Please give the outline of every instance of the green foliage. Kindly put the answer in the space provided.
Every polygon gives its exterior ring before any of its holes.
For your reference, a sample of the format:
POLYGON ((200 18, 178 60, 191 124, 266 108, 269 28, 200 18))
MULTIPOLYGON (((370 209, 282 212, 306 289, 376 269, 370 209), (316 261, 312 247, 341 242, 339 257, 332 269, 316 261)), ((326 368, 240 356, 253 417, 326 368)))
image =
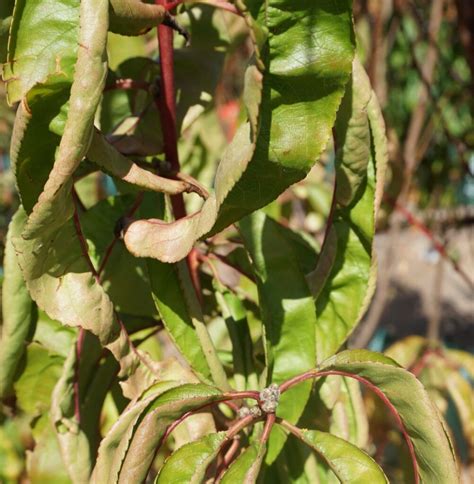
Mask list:
MULTIPOLYGON (((22 204, 11 223, 6 247, 0 370, 1 397, 17 397, 3 402, 29 419, 35 450, 28 456, 25 474, 31 481, 112 483, 121 482, 200 482, 215 478, 228 482, 387 482, 384 472, 368 453, 367 421, 357 380, 368 385, 389 407, 408 448, 416 482, 457 482, 456 461, 439 415, 419 381, 388 358, 368 352, 339 352, 363 315, 375 288, 374 231, 382 194, 387 152, 383 119, 367 75, 356 56, 351 7, 349 0, 243 0, 179 6, 176 19, 162 7, 136 0, 16 1, 3 73, 10 103, 19 102, 11 143, 11 157, 22 204), (286 204, 273 202, 301 188, 307 192, 310 207, 325 207, 322 245, 285 220, 286 204), (183 33, 183 25, 191 34, 191 45, 165 40, 170 27, 183 33), (147 31, 160 22, 160 63, 147 31), (328 173, 314 182, 321 157, 328 173), (228 119, 221 113, 236 110, 228 119), (169 61, 173 49, 177 62, 169 61)), ((470 416, 465 394, 451 394, 465 420, 470 416)), ((15 452, 0 446, 0 461, 15 452)), ((5 424, 1 434, 13 431, 5 424)))

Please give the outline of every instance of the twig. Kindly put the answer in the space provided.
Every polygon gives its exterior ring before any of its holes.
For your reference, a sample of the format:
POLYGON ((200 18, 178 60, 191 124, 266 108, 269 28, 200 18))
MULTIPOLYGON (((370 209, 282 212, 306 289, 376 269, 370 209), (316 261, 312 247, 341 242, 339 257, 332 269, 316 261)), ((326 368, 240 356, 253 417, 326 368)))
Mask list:
POLYGON ((405 439, 410 455, 414 472, 415 484, 419 484, 419 479, 418 466, 414 447, 407 430, 396 408, 382 391, 378 387, 368 380, 360 376, 342 371, 334 370, 321 371, 311 370, 292 378, 280 385, 280 390, 281 394, 287 391, 294 386, 307 380, 327 376, 335 375, 347 377, 355 379, 363 384, 373 391, 383 402, 389 410, 396 422, 405 439))
MULTIPOLYGON (((116 232, 112 241, 106 249, 104 257, 101 263, 97 272, 99 277, 100 278, 109 260, 114 247, 120 238, 120 233, 116 232)), ((139 208, 142 202, 143 198, 143 192, 140 192, 137 196, 133 204, 130 209, 126 214, 125 217, 132 217, 139 208)))
POLYGON ((431 230, 420 220, 415 217, 412 213, 396 201, 386 196, 385 199, 392 203, 397 210, 402 213, 410 224, 417 228, 432 242, 433 246, 440 254, 444 258, 451 263, 456 272, 458 272, 471 289, 474 289, 474 283, 463 269, 459 265, 448 253, 446 246, 438 240, 431 230))
MULTIPOLYGON (((175 85, 174 65, 173 30, 162 23, 158 28, 158 35, 161 77, 160 75, 160 96, 155 100, 159 111, 163 136, 165 159, 170 162, 172 171, 180 173, 180 166, 177 143, 176 114, 175 85)), ((194 295, 188 294, 187 298, 190 305, 194 306, 195 301, 199 307, 191 308, 195 316, 193 320, 197 336, 205 354, 215 382, 223 389, 229 388, 228 381, 223 367, 203 319, 196 316, 203 311, 200 306, 201 294, 196 262, 192 255, 187 257, 186 261, 194 295)), ((175 219, 180 219, 186 216, 183 194, 171 196, 171 202, 175 219)), ((166 6, 171 4, 166 0, 155 0, 156 4, 166 6)))

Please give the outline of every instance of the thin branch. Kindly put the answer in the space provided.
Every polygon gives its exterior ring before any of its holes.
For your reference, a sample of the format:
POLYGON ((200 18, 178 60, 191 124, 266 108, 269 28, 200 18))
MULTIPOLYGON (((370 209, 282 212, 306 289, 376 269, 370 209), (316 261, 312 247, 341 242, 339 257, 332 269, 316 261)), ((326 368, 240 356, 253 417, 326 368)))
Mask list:
POLYGON ((216 483, 220 482, 224 474, 233 460, 240 447, 240 440, 237 436, 232 440, 231 444, 225 454, 217 472, 216 473, 217 476, 215 480, 216 483))
POLYGON ((311 370, 292 378, 280 385, 280 390, 281 394, 287 391, 294 386, 307 380, 327 376, 335 375, 347 377, 355 379, 360 382, 374 392, 382 401, 389 410, 396 422, 405 439, 412 462, 415 480, 415 484, 419 484, 419 477, 417 459, 413 444, 406 428, 397 410, 385 394, 378 387, 368 380, 357 375, 337 370, 319 371, 315 370, 311 370))
POLYGON ((261 444, 265 444, 268 440, 270 436, 270 434, 276 419, 276 417, 274 413, 268 413, 266 419, 264 429, 261 436, 260 441, 261 444))
MULTIPOLYGON (((173 29, 161 23, 158 27, 158 34, 160 65, 160 96, 157 97, 156 102, 159 111, 163 136, 165 159, 170 162, 172 171, 178 173, 180 172, 180 166, 177 143, 175 84, 174 64, 173 29)), ((219 358, 207 328, 202 317, 193 317, 193 323, 199 340, 204 352, 211 371, 212 376, 217 385, 224 389, 230 388, 222 363, 219 358)), ((188 304, 193 307, 189 309, 197 316, 202 312, 200 301, 202 297, 196 262, 192 254, 186 258, 187 268, 191 281, 193 294, 189 293, 186 282, 183 287, 187 293, 188 304)), ((171 202, 175 219, 180 219, 186 216, 183 194, 171 196, 171 202)), ((165 0, 155 0, 155 4, 164 6, 170 3, 165 0)))
MULTIPOLYGON (((121 235, 119 231, 114 234, 114 238, 108 246, 105 251, 104 257, 101 263, 97 272, 99 277, 100 278, 110 258, 112 252, 115 245, 120 239, 121 235)), ((137 196, 133 204, 125 216, 127 218, 132 217, 139 208, 143 200, 143 192, 140 192, 137 196)))
POLYGON ((404 215, 409 224, 417 228, 430 240, 434 247, 444 259, 450 262, 453 267, 470 287, 472 289, 474 289, 474 282, 460 266, 458 262, 453 259, 449 254, 446 246, 438 240, 432 231, 420 220, 414 216, 411 212, 398 202, 386 196, 385 199, 395 207, 398 211, 404 215))

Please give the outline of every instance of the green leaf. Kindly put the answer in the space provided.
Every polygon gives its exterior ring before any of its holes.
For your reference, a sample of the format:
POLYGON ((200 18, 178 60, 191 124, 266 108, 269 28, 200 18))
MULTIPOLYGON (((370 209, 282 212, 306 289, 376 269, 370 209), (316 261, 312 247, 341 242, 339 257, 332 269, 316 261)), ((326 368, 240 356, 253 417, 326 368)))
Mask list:
POLYGON ((30 483, 40 483, 47 482, 53 484, 71 484, 71 481, 68 476, 60 451, 54 428, 49 418, 49 414, 46 414, 34 425, 33 432, 35 442, 34 449, 26 452, 26 459, 27 475, 30 483))
POLYGON ((470 449, 474 449, 474 388, 463 376, 456 371, 452 371, 448 373, 446 380, 447 390, 456 407, 459 418, 462 424, 462 432, 467 443, 470 449))
POLYGON ((239 455, 222 477, 221 484, 231 484, 239 482, 249 484, 253 484, 257 481, 265 454, 266 450, 266 445, 258 443, 253 443, 239 455))
POLYGON ((273 200, 290 185, 304 178, 321 154, 327 144, 350 71, 354 48, 350 5, 347 0, 316 3, 311 0, 300 2, 296 8, 293 1, 275 1, 275 9, 272 1, 259 4, 260 12, 252 8, 253 19, 246 13, 248 23, 256 22, 262 31, 269 31, 271 35, 262 50, 266 55, 257 58, 258 69, 252 69, 246 80, 244 99, 251 99, 247 102, 250 121, 242 125, 223 155, 215 177, 215 192, 204 204, 201 210, 168 225, 158 220, 141 220, 131 223, 127 228, 124 239, 128 249, 138 256, 153 257, 165 262, 173 262, 184 258, 191 249, 196 240, 209 233, 215 233, 273 200), (258 133, 252 126, 258 111, 258 133), (320 41, 331 32, 331 42, 320 41))
POLYGON ((331 412, 329 424, 329 432, 334 435, 344 439, 360 448, 366 448, 369 439, 367 415, 359 384, 355 379, 335 377, 327 377, 319 390, 320 395, 323 397, 326 392, 333 401, 329 402, 328 407, 331 412))
POLYGON ((226 55, 225 51, 229 43, 229 25, 226 17, 217 9, 212 6, 200 5, 193 6, 178 18, 190 33, 192 40, 189 46, 175 49, 174 54, 175 76, 175 86, 179 102, 176 107, 177 131, 184 133, 198 119, 200 114, 213 105, 217 85, 221 78, 226 55))
MULTIPOLYGON (((268 368, 267 383, 280 383, 315 366, 316 362, 315 344, 316 310, 314 302, 292 247, 278 224, 261 212, 256 212, 239 223, 240 232, 254 266, 259 294, 259 300, 265 332, 265 342, 268 368)), ((293 423, 297 422, 303 411, 311 391, 312 383, 308 382, 283 395, 277 409, 277 415, 293 423)), ((268 443, 267 463, 271 463, 277 456, 284 444, 285 434, 273 433, 268 443)))
POLYGON ((193 369, 206 381, 211 381, 211 371, 194 326, 193 316, 188 305, 178 273, 179 269, 176 265, 165 264, 158 261, 147 260, 148 270, 153 298, 161 318, 171 338, 181 353, 193 369))
MULTIPOLYGON (((160 74, 159 65, 151 58, 138 56, 136 57, 129 57, 119 64, 114 72, 109 73, 100 111, 100 122, 101 130, 107 135, 107 139, 124 155, 146 156, 160 154, 163 150, 163 144, 160 118, 154 95, 153 87, 147 91, 143 90, 133 90, 107 89, 108 85, 112 87, 117 78, 130 79, 147 83, 154 87, 160 74)), ((114 37, 108 44, 108 50, 119 50, 118 55, 123 56, 130 47, 130 38, 124 43, 124 37, 114 37)))
MULTIPOLYGON (((203 384, 185 384, 167 391, 157 397, 149 406, 135 429, 122 465, 119 478, 120 482, 141 482, 145 479, 158 447, 166 430, 171 423, 188 411, 221 399, 222 393, 217 389, 203 384)), ((102 474, 94 474, 93 482, 100 483, 115 482, 114 477, 109 477, 108 470, 101 466, 102 474)))
POLYGON ((155 482, 158 484, 177 483, 189 484, 200 483, 203 481, 208 466, 217 456, 222 446, 226 440, 226 431, 213 434, 207 435, 196 441, 187 444, 181 447, 170 456, 165 462, 155 482))
POLYGON ((293 434, 309 446, 323 458, 337 477, 341 483, 360 484, 365 484, 369 482, 380 483, 387 483, 389 482, 382 470, 374 460, 367 454, 348 442, 331 434, 314 430, 306 430, 294 429, 293 434))
POLYGON ((37 417, 49 411, 52 391, 61 374, 64 362, 64 358, 50 352, 37 343, 31 343, 27 349, 24 368, 14 385, 17 402, 19 408, 31 417, 37 417))
POLYGON ((74 343, 77 337, 77 331, 74 329, 63 325, 59 322, 51 319, 41 310, 38 315, 38 319, 35 332, 32 340, 40 344, 51 352, 67 358, 71 347, 74 343))
POLYGON ((345 208, 338 206, 334 209, 333 218, 328 240, 323 246, 318 265, 314 274, 326 282, 316 295, 317 315, 318 323, 316 329, 317 355, 319 362, 334 353, 348 337, 364 313, 375 288, 375 270, 372 264, 372 247, 374 232, 374 168, 371 160, 363 191, 350 207, 345 208), (324 278, 324 272, 329 270, 329 274, 324 278))
POLYGON ((246 314, 246 310, 241 300, 234 293, 223 287, 218 289, 215 294, 228 330, 232 345, 232 362, 235 384, 235 388, 240 391, 254 389, 258 387, 258 379, 255 369, 252 340, 246 314))
POLYGON ((49 75, 61 72, 70 74, 76 60, 77 50, 80 0, 58 0, 54 2, 46 0, 31 1, 23 0, 17 0, 15 4, 8 48, 7 62, 4 68, 3 77, 7 84, 7 94, 10 105, 22 99, 31 88, 38 82, 45 82, 49 75))
POLYGON ((339 205, 348 206, 354 199, 359 188, 366 178, 367 168, 370 158, 370 134, 367 107, 372 94, 370 81, 362 65, 356 56, 353 63, 352 76, 338 112, 335 128, 337 141, 341 146, 337 154, 339 161, 336 184, 336 197, 339 205))
POLYGON ((308 277, 308 282, 317 301, 317 312, 318 322, 316 333, 318 362, 335 353, 351 333, 365 312, 375 290, 376 262, 373 247, 376 214, 381 200, 387 159, 387 152, 384 122, 375 95, 371 90, 366 75, 356 58, 351 87, 344 102, 344 108, 339 115, 336 142, 343 143, 336 156, 336 189, 326 237, 316 269, 308 277), (370 139, 371 145, 368 151, 365 145, 370 139))
POLYGON ((0 17, 0 74, 3 70, 2 66, 6 60, 7 54, 7 46, 10 27, 12 20, 11 16, 4 18, 0 17))
POLYGON ((382 393, 394 407, 395 411, 403 423, 414 449, 419 473, 422 482, 437 483, 452 482, 457 479, 458 473, 455 455, 436 408, 429 398, 421 383, 410 373, 400 367, 391 359, 379 354, 363 350, 355 350, 342 352, 326 361, 318 368, 322 371, 339 371, 348 376, 353 375, 363 380, 370 388, 382 393))
POLYGON ((11 386, 20 361, 24 353, 28 335, 33 331, 37 316, 37 310, 27 290, 23 276, 21 272, 11 238, 17 236, 24 222, 24 212, 18 210, 10 224, 7 234, 3 267, 4 271, 4 277, 2 287, 2 308, 3 318, 1 330, 0 349, 0 399, 11 393, 11 386))

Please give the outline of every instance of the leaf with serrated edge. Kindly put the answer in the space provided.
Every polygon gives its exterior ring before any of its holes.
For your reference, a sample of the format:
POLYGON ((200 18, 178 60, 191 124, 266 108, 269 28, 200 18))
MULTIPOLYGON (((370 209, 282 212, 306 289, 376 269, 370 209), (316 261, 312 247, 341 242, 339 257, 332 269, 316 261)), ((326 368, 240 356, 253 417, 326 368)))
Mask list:
POLYGON ((367 454, 354 445, 340 438, 328 433, 314 430, 299 429, 293 433, 301 440, 308 445, 324 459, 342 484, 350 484, 385 483, 389 482, 383 471, 373 459, 367 454))
MULTIPOLYGON (((173 262, 184 258, 192 248, 195 241, 208 233, 214 233, 273 200, 290 185, 304 178, 325 147, 350 73, 353 54, 351 14, 348 1, 339 0, 321 6, 309 0, 301 1, 296 9, 293 1, 269 0, 262 8, 255 20, 263 28, 272 32, 265 47, 266 54, 256 62, 262 73, 262 99, 258 118, 258 134, 251 129, 249 122, 243 124, 223 155, 215 176, 215 194, 206 201, 200 211, 169 224, 156 219, 132 222, 127 228, 124 239, 128 249, 137 256, 153 257, 165 262, 173 262), (331 41, 322 43, 316 40, 331 31, 331 41), (267 68, 264 73, 258 61, 263 61, 267 68), (301 42, 301 38, 309 38, 310 42, 301 42), (266 9, 272 9, 272 15, 267 14, 266 9), (278 8, 273 8, 274 1, 278 8)), ((260 101, 253 84, 261 82, 255 75, 248 75, 246 81, 252 81, 252 94, 244 97, 253 99, 252 108, 260 101)), ((255 125, 255 112, 250 108, 250 117, 255 125)))
POLYGON ((112 303, 104 290, 91 273, 90 268, 83 254, 81 244, 74 224, 71 219, 64 226, 44 237, 27 240, 20 236, 14 238, 13 242, 30 296, 49 317, 69 326, 81 327, 90 331, 98 337, 102 344, 112 352, 121 365, 123 372, 131 371, 137 363, 136 355, 131 351, 127 335, 117 320, 112 303))
POLYGON ((253 443, 234 461, 222 477, 221 484, 233 484, 239 482, 247 484, 252 484, 256 483, 266 450, 266 445, 259 443, 253 443))
POLYGON ((177 482, 197 484, 203 481, 208 465, 216 458, 218 453, 226 439, 226 431, 207 435, 200 439, 182 446, 169 457, 165 462, 155 482, 158 484, 167 484, 171 482, 177 482))
POLYGON ((393 360, 380 354, 364 350, 354 350, 343 352, 325 361, 317 370, 324 371, 339 371, 348 376, 353 375, 363 379, 382 392, 395 408, 413 445, 416 456, 419 474, 422 482, 437 484, 443 484, 456 481, 459 477, 454 453, 438 412, 436 408, 429 398, 423 386, 413 375, 397 365, 393 360))

